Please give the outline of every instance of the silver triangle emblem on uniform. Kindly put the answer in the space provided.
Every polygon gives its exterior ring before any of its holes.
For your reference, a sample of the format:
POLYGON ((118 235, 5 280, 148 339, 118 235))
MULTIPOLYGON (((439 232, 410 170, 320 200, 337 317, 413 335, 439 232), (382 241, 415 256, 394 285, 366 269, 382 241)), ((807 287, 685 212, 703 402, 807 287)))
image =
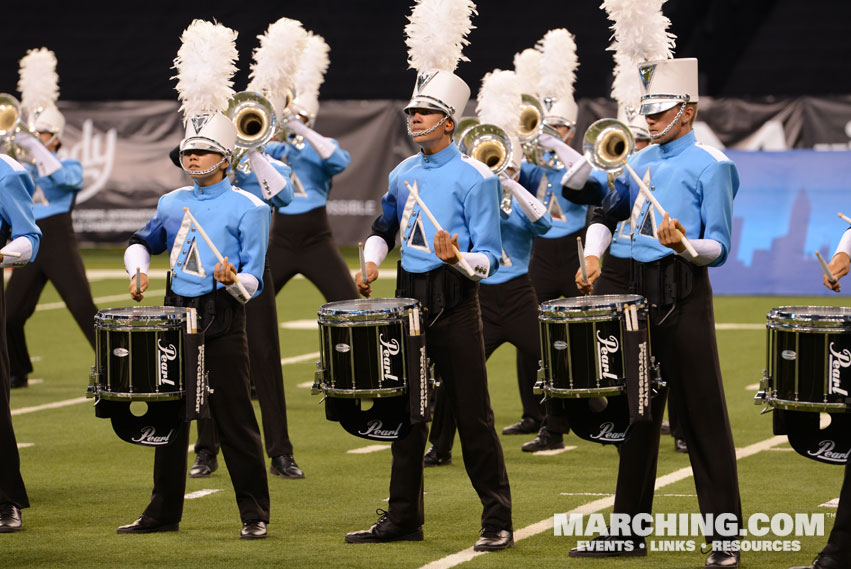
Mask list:
POLYGON ((414 215, 414 220, 410 223, 411 229, 410 233, 406 242, 407 247, 431 253, 431 250, 426 235, 419 210, 414 215))
POLYGON ((203 115, 199 115, 193 116, 190 120, 197 136, 200 132, 206 124, 210 117, 207 113, 203 115))
POLYGON ((548 207, 548 211, 551 215, 554 221, 566 222, 567 219, 559 202, 555 194, 551 193, 548 207))
POLYGON ((307 198, 308 196, 307 192, 299 178, 293 170, 291 176, 291 180, 293 187, 293 193, 294 197, 307 198))
POLYGON ((49 201, 44 193, 44 192, 40 186, 36 185, 32 198, 33 205, 49 205, 49 201))
POLYGON ((201 261, 197 245, 197 241, 193 238, 190 245, 184 260, 182 269, 184 273, 203 278, 207 276, 201 261))
POLYGON ((502 256, 500 260, 500 265, 507 267, 509 267, 513 265, 511 259, 506 252, 504 248, 502 250, 502 256))
POLYGON ((649 89, 656 68, 656 64, 644 64, 639 66, 639 75, 645 90, 649 89))

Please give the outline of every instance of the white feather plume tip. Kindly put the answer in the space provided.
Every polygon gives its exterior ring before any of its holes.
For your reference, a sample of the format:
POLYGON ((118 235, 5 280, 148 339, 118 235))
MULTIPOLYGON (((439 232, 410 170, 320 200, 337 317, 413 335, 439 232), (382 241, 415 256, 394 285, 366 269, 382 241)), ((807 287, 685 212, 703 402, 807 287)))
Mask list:
POLYGON ((21 102, 23 107, 30 110, 41 108, 46 108, 54 106, 59 97, 58 76, 56 72, 57 62, 54 52, 43 47, 38 49, 31 49, 20 61, 18 88, 21 94, 21 102))
POLYGON ((542 54, 539 50, 532 48, 528 48, 514 55, 513 61, 515 72, 519 81, 522 91, 532 95, 537 95, 538 87, 541 77, 541 60, 542 54))
POLYGON ((536 46, 542 52, 541 63, 541 69, 546 71, 541 77, 539 84, 539 95, 544 98, 550 97, 555 98, 573 97, 576 70, 579 64, 576 52, 576 45, 572 34, 564 28, 549 30, 536 46))
POLYGON ((516 74, 511 71, 494 70, 483 77, 477 100, 477 115, 482 124, 494 124, 504 129, 508 133, 516 136, 519 129, 519 120, 521 108, 521 86, 516 74))
POLYGON ((237 70, 235 63, 238 58, 238 54, 235 44, 237 32, 222 25, 200 20, 194 20, 181 35, 182 44, 174 61, 177 83, 176 88, 185 120, 197 115, 226 110, 230 99, 234 93, 232 76, 237 70))
POLYGON ((281 18, 269 26, 263 35, 258 36, 260 44, 253 52, 254 61, 251 65, 250 81, 248 87, 249 91, 265 92, 271 95, 283 93, 286 89, 292 86, 302 53, 306 45, 307 33, 299 21, 287 18, 281 18))
POLYGON ((459 61, 469 61, 462 53, 464 46, 469 43, 465 38, 473 28, 471 21, 472 15, 476 13, 476 6, 472 0, 419 0, 408 18, 409 22, 405 28, 409 67, 418 71, 439 70, 454 72, 459 61))
POLYGON ((667 31, 671 23, 661 10, 666 0, 604 0, 602 7, 612 22, 613 40, 608 50, 614 52, 615 67, 612 89, 612 97, 622 105, 635 108, 641 95, 636 66, 643 61, 651 61, 671 58, 675 43, 676 36, 667 31))
POLYGON ((323 37, 309 32, 295 76, 295 84, 297 96, 301 99, 307 97, 314 99, 318 98, 319 88, 324 81, 324 77, 330 63, 329 55, 330 49, 323 37))

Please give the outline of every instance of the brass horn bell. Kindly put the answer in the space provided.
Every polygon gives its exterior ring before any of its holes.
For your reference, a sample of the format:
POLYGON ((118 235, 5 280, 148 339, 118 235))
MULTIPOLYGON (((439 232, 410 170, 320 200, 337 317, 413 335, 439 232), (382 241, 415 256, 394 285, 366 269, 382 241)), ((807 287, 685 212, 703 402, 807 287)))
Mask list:
POLYGON ((612 119, 601 119, 588 126, 583 141, 583 147, 584 155, 594 167, 609 172, 614 172, 622 169, 623 165, 634 150, 635 141, 631 130, 625 123, 612 119))
POLYGON ((512 144, 506 132, 498 126, 490 124, 479 124, 468 129, 464 134, 459 144, 460 150, 464 153, 488 166, 495 175, 499 175, 509 165, 512 152, 512 144))

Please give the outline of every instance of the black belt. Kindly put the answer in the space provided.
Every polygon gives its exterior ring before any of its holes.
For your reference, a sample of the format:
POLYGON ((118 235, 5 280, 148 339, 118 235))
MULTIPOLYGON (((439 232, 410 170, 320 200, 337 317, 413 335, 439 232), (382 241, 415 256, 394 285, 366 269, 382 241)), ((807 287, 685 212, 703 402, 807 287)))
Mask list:
POLYGON ((478 283, 469 279, 447 264, 424 273, 413 273, 403 270, 400 260, 397 266, 397 285, 396 296, 413 298, 419 301, 424 309, 430 313, 430 318, 432 323, 445 311, 453 308, 477 292, 478 283))
POLYGON ((196 297, 187 297, 175 294, 170 291, 165 295, 164 304, 168 306, 185 307, 197 309, 199 321, 199 329, 203 330, 207 339, 214 339, 223 335, 230 330, 235 313, 243 308, 242 306, 226 289, 222 288, 215 291, 196 297))
POLYGON ((656 261, 648 263, 633 261, 632 266, 632 275, 636 293, 646 297, 650 305, 657 308, 671 306, 685 299, 692 291, 695 273, 701 268, 676 255, 670 255, 656 261))

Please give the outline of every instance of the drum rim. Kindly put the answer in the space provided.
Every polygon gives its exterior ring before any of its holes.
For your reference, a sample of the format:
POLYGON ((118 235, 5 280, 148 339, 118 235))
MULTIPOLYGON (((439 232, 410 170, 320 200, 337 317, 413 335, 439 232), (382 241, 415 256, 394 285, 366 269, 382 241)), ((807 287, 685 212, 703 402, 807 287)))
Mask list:
POLYGON ((186 319, 186 307, 162 306, 129 306, 125 307, 110 308, 98 311, 95 316, 95 322, 140 322, 163 321, 182 321, 186 319))
POLYGON ((378 324, 401 321, 404 316, 420 306, 419 301, 413 298, 399 297, 388 297, 372 299, 352 299, 340 301, 336 301, 322 305, 317 312, 318 324, 348 324, 356 322, 361 323, 374 323, 378 324), (399 301, 396 306, 381 308, 368 308, 369 303, 374 300, 386 301, 390 300, 399 301), (339 307, 355 302, 367 304, 367 308, 358 310, 343 309, 339 307))
POLYGON ((766 327, 771 328, 781 328, 791 330, 816 330, 818 326, 827 327, 833 330, 846 328, 851 330, 851 308, 836 306, 796 305, 773 307, 766 315, 766 327), (818 314, 814 312, 826 309, 836 309, 836 314, 818 314))
POLYGON ((598 310, 606 308, 616 308, 620 306, 636 304, 641 305, 646 305, 646 298, 640 295, 634 294, 613 294, 609 295, 594 295, 588 296, 566 297, 545 301, 539 305, 542 312, 585 312, 593 310, 598 310), (565 307, 564 303, 576 303, 565 307), (582 300, 587 304, 579 304, 582 300), (553 307, 560 310, 552 310, 553 307), (615 301, 620 299, 620 303, 615 301))

